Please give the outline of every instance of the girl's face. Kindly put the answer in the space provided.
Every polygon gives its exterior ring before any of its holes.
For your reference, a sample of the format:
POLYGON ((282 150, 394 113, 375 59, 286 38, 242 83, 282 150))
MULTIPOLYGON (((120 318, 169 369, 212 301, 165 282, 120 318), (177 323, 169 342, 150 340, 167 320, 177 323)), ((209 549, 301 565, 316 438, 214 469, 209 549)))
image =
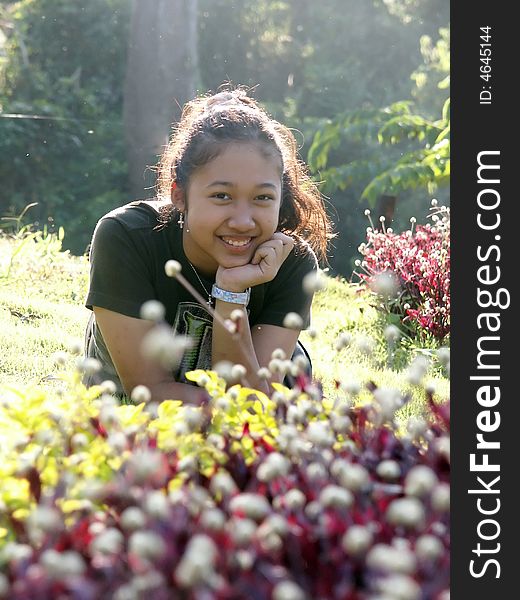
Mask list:
POLYGON ((232 143, 223 149, 217 157, 195 171, 190 177, 186 191, 186 202, 177 207, 185 210, 185 223, 183 231, 183 246, 188 260, 199 270, 207 274, 214 274, 219 266, 230 268, 244 265, 250 262, 257 247, 272 237, 278 226, 281 197, 281 159, 272 151, 266 151, 260 144, 248 143, 232 143))

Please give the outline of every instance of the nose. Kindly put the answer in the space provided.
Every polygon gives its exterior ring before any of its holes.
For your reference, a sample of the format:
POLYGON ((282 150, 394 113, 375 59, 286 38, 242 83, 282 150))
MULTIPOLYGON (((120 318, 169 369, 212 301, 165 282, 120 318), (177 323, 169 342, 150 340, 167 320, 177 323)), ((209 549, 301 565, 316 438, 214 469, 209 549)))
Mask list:
POLYGON ((240 232, 248 232, 255 227, 255 221, 252 208, 248 203, 238 203, 233 209, 233 211, 228 220, 229 227, 240 232))

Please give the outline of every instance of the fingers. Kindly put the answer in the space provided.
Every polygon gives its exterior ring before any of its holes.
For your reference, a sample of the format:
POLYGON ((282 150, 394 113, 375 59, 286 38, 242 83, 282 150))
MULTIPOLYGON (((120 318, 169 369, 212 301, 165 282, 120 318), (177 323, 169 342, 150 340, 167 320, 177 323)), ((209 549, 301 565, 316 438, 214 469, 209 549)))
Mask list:
POLYGON ((284 261, 290 253, 294 245, 294 240, 289 236, 280 232, 275 232, 272 238, 261 244, 256 250, 251 262, 253 264, 259 264, 264 259, 269 266, 278 268, 284 261))

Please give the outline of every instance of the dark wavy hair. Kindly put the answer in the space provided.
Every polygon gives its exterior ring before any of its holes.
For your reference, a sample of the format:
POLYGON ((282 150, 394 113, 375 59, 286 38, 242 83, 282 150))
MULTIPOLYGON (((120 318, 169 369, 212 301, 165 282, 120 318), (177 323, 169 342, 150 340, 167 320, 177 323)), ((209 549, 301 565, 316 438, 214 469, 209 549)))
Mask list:
MULTIPOLYGON (((186 189, 192 173, 219 155, 227 144, 234 142, 248 142, 257 144, 269 153, 274 151, 281 159, 282 194, 278 229, 308 243, 322 261, 327 263, 327 249, 329 241, 334 235, 331 222, 327 214, 321 194, 316 184, 311 178, 306 164, 299 158, 296 141, 291 131, 272 117, 240 86, 210 95, 201 95, 185 104, 179 124, 175 125, 169 142, 157 166, 158 173, 156 189, 159 197, 170 198, 173 182, 182 189, 186 189)), ((175 208, 172 204, 164 210, 161 220, 167 222, 171 221, 175 208)))

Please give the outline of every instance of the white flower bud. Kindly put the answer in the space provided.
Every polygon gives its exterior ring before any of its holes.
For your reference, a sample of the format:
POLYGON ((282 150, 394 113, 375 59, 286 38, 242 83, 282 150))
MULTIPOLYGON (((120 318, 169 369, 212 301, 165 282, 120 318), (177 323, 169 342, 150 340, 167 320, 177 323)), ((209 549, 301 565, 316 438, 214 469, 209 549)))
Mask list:
POLYGON ((322 481, 326 479, 328 474, 326 467, 322 464, 318 462, 313 462, 306 466, 306 473, 309 480, 313 482, 317 482, 322 481))
POLYGON ((401 332, 400 332, 399 328, 394 325, 388 325, 384 330, 384 336, 388 343, 393 343, 397 341, 401 336, 401 332))
POLYGON ((192 344, 188 337, 175 335, 169 326, 165 325, 157 325, 150 330, 144 337, 141 346, 141 351, 145 357, 158 363, 166 370, 170 370, 176 367, 180 362, 184 353, 192 344))
POLYGON ((409 382, 414 385, 419 385, 422 380, 426 374, 428 370, 429 365, 429 361, 426 357, 422 355, 418 355, 409 365, 406 371, 406 375, 409 382))
POLYGON ((208 444, 219 450, 224 450, 226 444, 225 439, 222 435, 215 433, 210 433, 207 438, 207 440, 208 444))
POLYGON ((437 358, 442 365, 445 366, 450 362, 450 348, 446 347, 441 347, 436 351, 437 358))
POLYGON ((370 356, 373 352, 375 347, 375 343, 374 339, 369 336, 363 335, 357 339, 356 344, 358 351, 366 356, 370 356))
POLYGON ((108 435, 107 442, 112 449, 115 453, 120 454, 127 449, 128 445, 128 441, 126 436, 123 432, 119 431, 113 431, 108 435))
POLYGON ((390 421, 394 418, 395 412, 402 406, 403 402, 400 391, 398 389, 385 387, 381 387, 374 390, 373 394, 380 417, 383 422, 390 421))
POLYGON ((387 299, 394 298, 398 295, 400 287, 399 281, 396 275, 391 271, 384 271, 373 276, 369 285, 370 289, 379 295, 387 299))
POLYGON ((210 491, 215 495, 220 494, 218 495, 228 496, 239 490, 235 482, 231 476, 227 471, 222 470, 217 473, 211 478, 210 487, 210 491))
POLYGON ((335 441, 335 437, 330 429, 329 423, 325 421, 312 421, 307 427, 306 432, 306 436, 311 443, 318 447, 329 447, 333 445, 335 441))
POLYGON ((270 379, 271 375, 271 371, 267 368, 265 367, 261 367, 257 372, 257 376, 261 379, 270 379))
POLYGON ((414 555, 411 551, 404 548, 398 548, 380 543, 372 547, 367 556, 366 561, 367 565, 372 569, 384 571, 389 573, 396 572, 396 573, 411 574, 415 571, 416 565, 416 559, 414 555))
POLYGON ((424 418, 416 416, 413 416, 408 419, 406 426, 407 431, 408 431, 413 439, 417 439, 424 435, 427 429, 428 425, 424 418))
POLYGON ((163 320, 165 315, 165 306, 160 302, 156 300, 148 300, 141 305, 140 312, 140 317, 143 319, 155 322, 159 322, 163 320))
POLYGON ((174 260, 168 260, 165 264, 164 266, 165 272, 168 277, 176 277, 182 271, 182 267, 180 263, 178 261, 174 260))
POLYGON ((351 525, 342 537, 341 544, 344 550, 349 554, 354 556, 358 556, 365 553, 369 549, 372 544, 373 538, 373 534, 366 526, 358 525, 351 525))
POLYGON ((274 553, 280 550, 283 546, 283 542, 280 536, 275 532, 267 525, 260 525, 256 532, 256 536, 258 540, 260 546, 264 552, 270 553, 274 553))
POLYGON ((283 581, 276 584, 273 589, 272 596, 272 600, 305 600, 306 596, 302 589, 295 583, 290 581, 283 581))
POLYGON ((146 517, 143 511, 139 508, 134 506, 130 506, 123 511, 121 515, 120 521, 122 528, 128 531, 131 531, 143 528, 146 524, 146 517))
POLYGON ((407 575, 401 574, 392 574, 379 580, 377 585, 381 592, 393 600, 419 600, 421 597, 421 588, 413 578, 407 575))
POLYGON ((418 537, 415 543, 415 552, 420 559, 427 560, 435 560, 441 556, 444 550, 444 546, 437 536, 429 534, 425 534, 419 537, 418 537))
POLYGON ((289 525, 285 517, 276 513, 272 513, 268 515, 262 524, 267 526, 280 536, 284 536, 288 533, 289 529, 289 525))
POLYGON ((201 408, 193 406, 183 406, 182 409, 182 418, 184 422, 188 428, 191 432, 197 431, 200 427, 203 420, 203 416, 201 408))
POLYGON ((138 404, 150 402, 151 398, 151 391, 147 386, 143 385, 138 385, 132 389, 131 396, 132 401, 138 404))
POLYGON ((413 497, 408 498, 401 498, 393 500, 388 507, 386 514, 386 518, 389 523, 394 525, 407 527, 408 528, 418 528, 424 522, 425 514, 425 510, 421 501, 413 497))
POLYGON ((229 506, 231 513, 240 513, 256 521, 264 519, 271 511, 271 507, 267 499, 263 496, 253 493, 242 493, 233 497, 230 502, 229 506))
POLYGON ((95 554, 99 553, 102 554, 119 554, 122 550, 124 538, 122 533, 117 529, 111 527, 100 532, 90 543, 91 551, 95 554))
MULTIPOLYGON (((226 413, 230 410, 231 406, 231 402, 230 402, 229 398, 228 398, 224 396, 221 396, 216 399, 215 404, 215 408, 220 411, 226 413)), ((231 392, 230 390, 230 395, 232 398, 231 392)))
POLYGON ((70 343, 69 348, 68 348, 70 353, 74 355, 79 355, 83 352, 84 348, 84 343, 79 340, 75 340, 70 343))
POLYGON ((432 491, 431 498, 432 506, 436 511, 443 512, 448 512, 450 509, 450 488, 449 484, 445 483, 439 483, 432 491))
POLYGON ((73 577, 81 575, 86 571, 86 565, 82 557, 78 552, 72 551, 65 551, 59 552, 53 549, 47 549, 42 552, 39 562, 43 566, 47 573, 52 578, 61 579, 67 577, 73 577))
POLYGON ((64 527, 61 514, 59 511, 53 508, 45 506, 37 506, 29 516, 28 519, 28 524, 31 530, 38 530, 44 532, 55 533, 61 531, 64 527))
POLYGON ((399 478, 401 473, 401 469, 399 463, 394 460, 388 459, 380 462, 377 467, 376 472, 378 476, 385 480, 390 481, 395 480, 399 478))
POLYGON ((274 358, 276 359, 271 359, 268 365, 269 371, 274 374, 281 373, 283 373, 283 362, 279 359, 274 358))
POLYGON ((245 366, 241 364, 234 364, 231 370, 231 375, 233 380, 241 381, 246 375, 247 374, 247 370, 245 366))
POLYGON ((214 369, 218 376, 223 379, 227 382, 229 382, 233 379, 232 374, 232 370, 233 364, 231 361, 223 360, 218 362, 214 365, 214 369))
POLYGON ((201 526, 208 529, 212 531, 221 531, 225 528, 226 524, 226 517, 222 510, 215 508, 205 508, 200 517, 200 522, 201 526))
POLYGON ((450 436, 443 436, 436 439, 433 444, 435 450, 438 454, 442 456, 450 463, 450 436))
POLYGON ((313 271, 304 276, 302 283, 303 289, 306 294, 311 295, 322 290, 326 288, 326 281, 324 276, 318 271, 313 271))
POLYGON ((323 506, 341 509, 348 508, 353 504, 354 499, 352 493, 348 490, 335 485, 329 484, 320 492, 319 501, 323 506))
POLYGON ((336 433, 340 434, 344 434, 350 431, 353 425, 352 421, 349 416, 332 413, 330 419, 332 428, 336 433))
POLYGON ((164 493, 158 490, 147 492, 144 502, 144 508, 147 514, 155 518, 166 519, 169 514, 169 503, 167 498, 164 493))
POLYGON ((344 487, 354 492, 364 489, 370 482, 370 476, 366 468, 359 464, 355 463, 350 463, 345 461, 344 466, 338 468, 336 476, 339 483, 344 487))
POLYGON ((101 370, 101 362, 94 358, 90 357, 83 358, 79 357, 76 363, 77 371, 86 375, 93 375, 101 370))
POLYGON ((3 561, 16 563, 30 559, 33 555, 33 548, 28 544, 22 544, 14 542, 7 542, 2 549, 1 558, 2 556, 3 561))
POLYGON ((340 351, 344 348, 349 347, 352 342, 352 335, 347 332, 343 332, 339 334, 334 343, 334 347, 336 351, 340 351))
POLYGON ((257 478, 261 481, 270 481, 275 478, 281 476, 285 476, 289 471, 291 464, 289 460, 283 455, 277 452, 272 452, 266 457, 257 470, 257 478))
POLYGON ((117 387, 113 380, 105 380, 99 385, 102 389, 103 394, 107 394, 111 395, 116 393, 117 391, 117 387))
POLYGON ((158 534, 152 531, 136 531, 130 535, 129 542, 128 541, 129 553, 130 553, 149 560, 153 560, 162 557, 166 550, 166 545, 162 537, 158 534))
POLYGON ((284 497, 285 505, 291 510, 296 511, 300 509, 304 506, 306 502, 306 498, 303 492, 297 488, 293 488, 285 493, 284 497))
POLYGON ((53 357, 54 361, 55 364, 59 366, 63 366, 67 363, 68 356, 65 352, 61 351, 59 351, 54 353, 53 357))
POLYGON ((193 455, 188 454, 179 460, 177 466, 179 472, 183 472, 191 474, 195 474, 198 470, 199 465, 197 457, 193 455))
POLYGON ((405 478, 404 486, 405 488, 405 493, 410 496, 416 496, 421 497, 429 493, 434 487, 437 484, 438 480, 437 476, 431 468, 425 465, 416 465, 410 469, 405 478))
POLYGON ((309 361, 306 356, 302 355, 297 355, 294 359, 294 363, 300 372, 306 371, 309 367, 309 361))
POLYGON ((246 518, 236 518, 234 517, 228 521, 228 524, 233 542, 238 546, 245 546, 250 543, 256 531, 257 527, 256 523, 252 519, 246 518))
POLYGON ((288 312, 284 318, 283 322, 283 326, 288 329, 301 330, 303 327, 303 320, 301 316, 297 313, 293 312, 288 312))
POLYGON ((9 589, 9 581, 6 576, 2 573, 0 573, 0 598, 6 598, 8 597, 9 589))
POLYGON ((357 381, 352 380, 348 382, 341 382, 340 385, 340 389, 353 396, 357 396, 360 392, 361 390, 361 386, 359 382, 357 381))
POLYGON ((249 550, 243 549, 239 549, 234 552, 234 558, 238 566, 243 570, 250 570, 253 564, 255 559, 255 555, 249 550))

